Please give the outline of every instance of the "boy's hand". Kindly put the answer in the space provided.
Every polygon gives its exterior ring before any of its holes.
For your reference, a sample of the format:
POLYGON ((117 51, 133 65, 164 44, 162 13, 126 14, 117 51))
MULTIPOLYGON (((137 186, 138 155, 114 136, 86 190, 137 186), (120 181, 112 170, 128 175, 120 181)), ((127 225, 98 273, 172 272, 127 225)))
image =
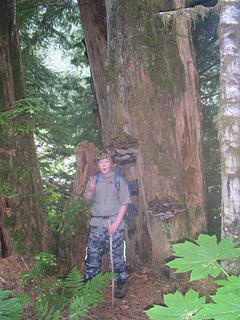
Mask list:
POLYGON ((91 191, 95 190, 96 186, 96 176, 90 176, 90 181, 88 190, 91 191))
POLYGON ((109 224, 108 231, 109 235, 113 235, 117 230, 119 226, 121 223, 122 219, 123 219, 127 209, 128 205, 129 204, 123 204, 120 208, 117 218, 112 224, 110 224, 110 220, 109 219, 109 224))
POLYGON ((119 224, 116 220, 115 222, 110 225, 109 224, 108 231, 109 235, 113 235, 117 230, 119 226, 119 224))

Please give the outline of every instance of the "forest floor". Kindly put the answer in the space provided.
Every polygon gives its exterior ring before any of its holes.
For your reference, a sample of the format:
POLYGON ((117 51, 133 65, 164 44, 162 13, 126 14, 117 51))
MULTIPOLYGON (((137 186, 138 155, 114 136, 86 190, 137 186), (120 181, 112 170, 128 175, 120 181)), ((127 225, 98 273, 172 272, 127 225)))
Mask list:
MULTIPOLYGON (((80 318, 83 320, 145 320, 149 319, 146 315, 144 310, 146 310, 155 304, 163 304, 163 295, 169 293, 174 293, 177 289, 184 294, 190 287, 199 292, 200 294, 208 297, 215 292, 215 282, 210 278, 204 279, 206 280, 195 281, 190 284, 186 275, 176 275, 170 272, 170 276, 165 266, 162 266, 162 272, 156 276, 156 274, 151 274, 151 269, 146 267, 142 270, 134 271, 129 271, 128 290, 125 299, 115 299, 115 304, 113 309, 111 296, 112 292, 110 284, 105 290, 103 303, 98 306, 96 310, 91 310, 88 316, 80 318)), ((0 258, 0 288, 4 289, 13 290, 13 295, 19 292, 23 292, 19 276, 19 272, 28 271, 27 266, 23 259, 19 256, 13 256, 3 259, 0 258)))

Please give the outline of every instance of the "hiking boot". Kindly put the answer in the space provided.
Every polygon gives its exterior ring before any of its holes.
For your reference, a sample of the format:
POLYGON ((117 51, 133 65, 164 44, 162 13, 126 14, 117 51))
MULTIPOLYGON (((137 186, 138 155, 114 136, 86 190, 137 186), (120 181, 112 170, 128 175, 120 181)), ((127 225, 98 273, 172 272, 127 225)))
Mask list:
POLYGON ((117 282, 117 286, 114 293, 114 297, 117 298, 121 299, 124 298, 127 292, 127 281, 125 280, 120 280, 118 281, 117 282))

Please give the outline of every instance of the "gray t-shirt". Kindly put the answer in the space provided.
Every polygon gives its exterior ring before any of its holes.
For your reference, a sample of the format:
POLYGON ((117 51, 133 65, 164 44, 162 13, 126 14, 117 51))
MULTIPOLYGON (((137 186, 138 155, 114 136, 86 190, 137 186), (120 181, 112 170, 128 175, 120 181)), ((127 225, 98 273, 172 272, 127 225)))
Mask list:
MULTIPOLYGON (((110 216, 111 223, 113 223, 117 217, 119 210, 122 205, 131 203, 131 200, 127 184, 120 175, 120 187, 119 191, 114 184, 114 171, 105 177, 101 174, 98 180, 95 191, 94 191, 92 199, 93 203, 92 210, 92 217, 90 221, 90 225, 108 227, 108 219, 100 217, 106 217, 110 216)), ((124 220, 120 223, 119 229, 124 229, 124 220)), ((89 182, 88 183, 85 191, 85 195, 88 192, 89 182)))

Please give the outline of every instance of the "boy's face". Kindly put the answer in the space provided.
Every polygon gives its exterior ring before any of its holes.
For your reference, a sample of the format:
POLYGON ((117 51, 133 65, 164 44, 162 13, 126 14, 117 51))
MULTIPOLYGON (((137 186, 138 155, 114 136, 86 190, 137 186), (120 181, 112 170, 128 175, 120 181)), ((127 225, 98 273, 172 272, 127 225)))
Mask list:
POLYGON ((99 168, 102 174, 106 175, 107 174, 110 172, 111 172, 112 167, 112 163, 111 159, 106 158, 106 159, 99 160, 98 165, 99 168))

